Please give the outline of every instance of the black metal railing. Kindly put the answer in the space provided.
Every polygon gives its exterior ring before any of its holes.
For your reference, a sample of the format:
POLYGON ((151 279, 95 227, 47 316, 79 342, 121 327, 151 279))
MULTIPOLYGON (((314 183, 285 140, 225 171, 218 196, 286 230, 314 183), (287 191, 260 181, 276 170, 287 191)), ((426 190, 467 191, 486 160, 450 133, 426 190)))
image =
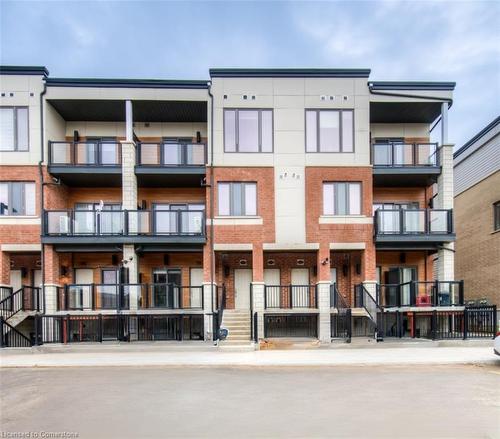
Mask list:
POLYGON ((378 330, 378 326, 382 323, 378 320, 383 317, 382 311, 383 310, 378 301, 376 297, 373 297, 363 284, 359 284, 354 286, 354 308, 364 308, 368 316, 368 318, 372 323, 372 327, 374 336, 378 339, 380 339, 382 335, 378 330))
POLYGON ((0 315, 0 348, 7 347, 31 347, 33 344, 32 340, 19 331, 14 327, 4 320, 4 318, 0 315))
POLYGON ((141 341, 174 340, 204 340, 204 315, 177 315, 173 314, 163 315, 142 314, 138 315, 117 314, 113 315, 100 314, 88 315, 71 315, 38 315, 36 326, 40 335, 36 338, 37 344, 99 342, 116 340, 129 342, 134 340, 141 341))
POLYGON ((400 284, 377 284, 377 302, 383 307, 427 306, 432 306, 436 307, 443 306, 464 306, 464 286, 463 281, 411 281, 400 284))
POLYGON ((97 167, 116 167, 121 165, 122 160, 121 143, 114 141, 94 141, 91 140, 87 141, 70 142, 66 141, 49 141, 49 166, 74 166, 97 167))
POLYGON ((166 141, 161 143, 141 142, 137 144, 137 166, 162 167, 197 166, 205 166, 207 159, 206 148, 206 144, 202 143, 193 143, 171 142, 166 141))
POLYGON ((350 308, 346 300, 339 291, 336 283, 332 283, 330 286, 330 306, 334 308, 341 309, 350 308))
POLYGON ((219 335, 223 319, 223 314, 226 307, 227 298, 227 294, 225 285, 224 284, 221 286, 216 288, 216 305, 217 311, 214 317, 215 321, 215 325, 214 340, 219 340, 220 336, 219 335))
POLYGON ((344 339, 348 344, 351 340, 352 334, 352 312, 350 308, 338 308, 338 313, 332 314, 331 317, 331 337, 338 339, 344 339))
POLYGON ((376 235, 429 235, 438 234, 440 235, 453 233, 453 215, 451 209, 395 209, 391 210, 379 209, 375 211, 374 220, 374 229, 376 235))
POLYGON ((378 330, 382 331, 385 337, 395 337, 426 338, 436 340, 482 338, 494 338, 497 330, 497 325, 496 306, 478 306, 476 307, 465 307, 464 309, 455 311, 442 311, 434 309, 427 312, 413 312, 385 311, 383 323, 378 330))
POLYGON ((83 311, 94 310, 127 310, 130 306, 130 290, 133 288, 141 289, 141 284, 69 284, 65 285, 62 291, 62 300, 58 300, 59 309, 68 311, 73 310, 83 311))
POLYGON ((11 287, 3 287, 1 293, 2 300, 0 302, 0 316, 5 320, 7 320, 14 315, 21 311, 28 311, 43 312, 43 300, 40 287, 22 286, 20 289, 14 292, 11 287))
POLYGON ((205 236, 205 212, 200 210, 101 210, 44 210, 44 236, 205 236))
POLYGON ((436 167, 440 166, 439 148, 437 143, 411 143, 387 142, 385 143, 376 143, 372 144, 371 153, 373 167, 436 167))
POLYGON ((138 294, 138 307, 141 309, 204 309, 204 295, 202 286, 181 286, 171 283, 155 283, 153 284, 144 284, 140 285, 140 294, 138 294))
POLYGON ((317 290, 316 285, 265 285, 264 303, 265 309, 282 308, 317 308, 317 290))
POLYGON ((271 337, 297 337, 318 338, 318 319, 316 314, 286 314, 274 315, 266 314, 264 317, 264 335, 266 338, 271 337))

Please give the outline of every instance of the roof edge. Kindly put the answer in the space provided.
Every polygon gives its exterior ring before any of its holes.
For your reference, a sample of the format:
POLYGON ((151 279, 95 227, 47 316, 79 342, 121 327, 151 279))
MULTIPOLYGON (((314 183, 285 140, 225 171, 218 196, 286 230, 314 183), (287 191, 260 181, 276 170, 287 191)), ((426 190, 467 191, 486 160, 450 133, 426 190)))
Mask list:
POLYGON ((455 152, 453 155, 454 159, 464 152, 473 144, 482 137, 492 130, 498 125, 500 124, 500 116, 496 118, 480 131, 475 135, 455 152))
POLYGON ((257 68, 250 69, 244 68, 213 68, 209 70, 210 77, 250 77, 254 78, 287 77, 297 78, 298 77, 312 77, 316 78, 335 77, 343 77, 362 78, 369 77, 371 70, 369 69, 340 69, 318 68, 265 68, 261 69, 257 68))
POLYGON ((0 65, 0 75, 40 75, 46 77, 49 75, 49 72, 45 66, 18 66, 4 65, 0 65))
POLYGON ((171 80, 149 79, 135 79, 81 78, 47 78, 47 86, 58 87, 88 87, 111 88, 168 88, 172 89, 176 88, 189 89, 208 89, 208 80, 171 80))
POLYGON ((456 83, 454 82, 444 82, 422 81, 370 81, 368 84, 371 89, 384 90, 433 90, 431 91, 440 90, 445 90, 449 91, 455 89, 456 83))

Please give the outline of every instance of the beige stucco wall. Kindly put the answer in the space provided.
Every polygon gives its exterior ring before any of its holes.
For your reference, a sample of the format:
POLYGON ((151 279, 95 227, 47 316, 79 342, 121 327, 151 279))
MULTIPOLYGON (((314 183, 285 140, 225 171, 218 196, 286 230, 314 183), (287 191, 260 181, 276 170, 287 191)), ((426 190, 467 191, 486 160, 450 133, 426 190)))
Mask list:
POLYGON ((370 126, 371 138, 426 138, 430 136, 429 130, 430 128, 429 124, 423 123, 396 123, 392 124, 382 123, 372 123, 370 126))
POLYGON ((500 231, 493 232, 493 203, 500 201, 500 170, 455 197, 455 224, 457 237, 456 242, 455 267, 456 279, 463 279, 465 283, 465 299, 487 298, 491 302, 500 306, 500 231))
POLYGON ((305 221, 305 166, 358 166, 369 165, 370 160, 369 145, 369 99, 366 78, 213 78, 214 110, 214 162, 216 166, 274 166, 276 243, 299 244, 306 242, 305 221), (224 153, 223 132, 223 108, 272 108, 274 128, 274 153, 224 153), (354 109, 355 144, 353 153, 305 153, 305 112, 306 108, 354 109), (327 96, 327 100, 322 100, 321 96, 327 96), (246 101, 242 95, 248 95, 246 101))
POLYGON ((5 94, 5 96, 0 96, 0 106, 27 106, 29 109, 28 121, 29 125, 29 151, 23 152, 0 152, 0 164, 5 165, 32 165, 37 164, 40 159, 40 94, 43 89, 43 85, 42 76, 33 75, 0 75, 0 92, 5 94), (9 96, 12 92, 13 96, 9 96))

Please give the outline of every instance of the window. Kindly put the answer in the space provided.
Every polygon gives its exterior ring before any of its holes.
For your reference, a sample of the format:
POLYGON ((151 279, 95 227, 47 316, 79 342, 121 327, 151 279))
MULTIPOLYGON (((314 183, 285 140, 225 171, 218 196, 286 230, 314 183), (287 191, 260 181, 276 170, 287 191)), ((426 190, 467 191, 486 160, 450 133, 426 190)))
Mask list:
POLYGON ((500 229, 500 201, 498 201, 493 205, 494 211, 494 229, 495 231, 499 231, 500 229))
POLYGON ((335 182, 333 183, 323 183, 323 209, 324 215, 361 215, 361 183, 357 182, 335 182))
POLYGON ((28 124, 28 107, 0 107, 0 151, 28 151, 29 147, 28 124))
POLYGON ((257 198, 256 183, 235 183, 218 183, 218 207, 219 215, 224 216, 253 216, 257 215, 257 198))
POLYGON ((0 182, 0 215, 7 215, 11 216, 22 215, 35 215, 35 183, 29 182, 0 182))
POLYGON ((354 152, 354 131, 353 110, 306 110, 306 152, 354 152))
POLYGON ((224 138, 225 152, 273 152, 273 114, 272 110, 257 109, 226 109, 224 112, 224 138))

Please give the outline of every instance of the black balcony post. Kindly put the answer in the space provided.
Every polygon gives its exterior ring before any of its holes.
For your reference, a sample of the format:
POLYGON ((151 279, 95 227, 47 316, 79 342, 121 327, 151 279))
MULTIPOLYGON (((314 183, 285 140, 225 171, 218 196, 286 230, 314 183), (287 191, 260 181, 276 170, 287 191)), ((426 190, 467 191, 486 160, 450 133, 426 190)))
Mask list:
POLYGON ((396 296, 397 304, 398 307, 401 307, 401 297, 402 293, 401 284, 399 284, 394 288, 396 288, 396 292, 397 292, 396 296))
MULTIPOLYGON (((466 340, 468 335, 468 311, 467 307, 464 308, 463 319, 463 339, 466 340)), ((495 316, 496 318, 496 314, 495 312, 495 316)))
POLYGON ((435 290, 433 305, 435 306, 439 306, 439 281, 437 280, 435 280, 434 285, 434 292, 435 290))
POLYGON ((99 314, 98 317, 98 340, 101 344, 103 340, 103 324, 102 314, 99 314))
POLYGON ((434 309, 432 314, 431 321, 431 336, 432 340, 436 340, 437 336, 437 311, 435 310, 434 309))
POLYGON ((68 308, 68 286, 66 283, 64 286, 64 310, 67 310, 68 308))
POLYGON ((67 314, 66 317, 66 336, 65 343, 70 343, 70 337, 71 333, 70 328, 70 314, 67 314))
POLYGON ((416 312, 412 312, 412 338, 416 338, 416 320, 417 314, 416 312))
POLYGON ((458 296, 459 303, 456 305, 464 305, 464 280, 460 280, 458 284, 459 286, 459 298, 458 296))
POLYGON ((448 220, 448 233, 453 233, 454 228, 453 225, 453 212, 450 208, 447 212, 449 213, 447 214, 448 220))
POLYGON ((399 209, 399 229, 399 233, 402 234, 406 232, 405 227, 404 215, 404 211, 403 209, 399 209))
POLYGON ((267 302, 268 286, 266 285, 264 285, 264 309, 267 309, 267 302))
POLYGON ((293 287, 290 283, 289 288, 289 304, 288 308, 292 308, 294 307, 293 298, 293 287))
POLYGON ((129 235, 129 211, 125 209, 123 212, 123 216, 124 222, 122 231, 122 235, 129 235))
POLYGON ((416 290, 416 282, 412 280, 411 282, 410 280, 410 304, 411 306, 415 306, 416 304, 416 295, 417 297, 416 290))
POLYGON ((90 287, 91 299, 92 303, 91 306, 92 310, 95 310, 96 308, 96 295, 95 284, 91 284, 90 287))

